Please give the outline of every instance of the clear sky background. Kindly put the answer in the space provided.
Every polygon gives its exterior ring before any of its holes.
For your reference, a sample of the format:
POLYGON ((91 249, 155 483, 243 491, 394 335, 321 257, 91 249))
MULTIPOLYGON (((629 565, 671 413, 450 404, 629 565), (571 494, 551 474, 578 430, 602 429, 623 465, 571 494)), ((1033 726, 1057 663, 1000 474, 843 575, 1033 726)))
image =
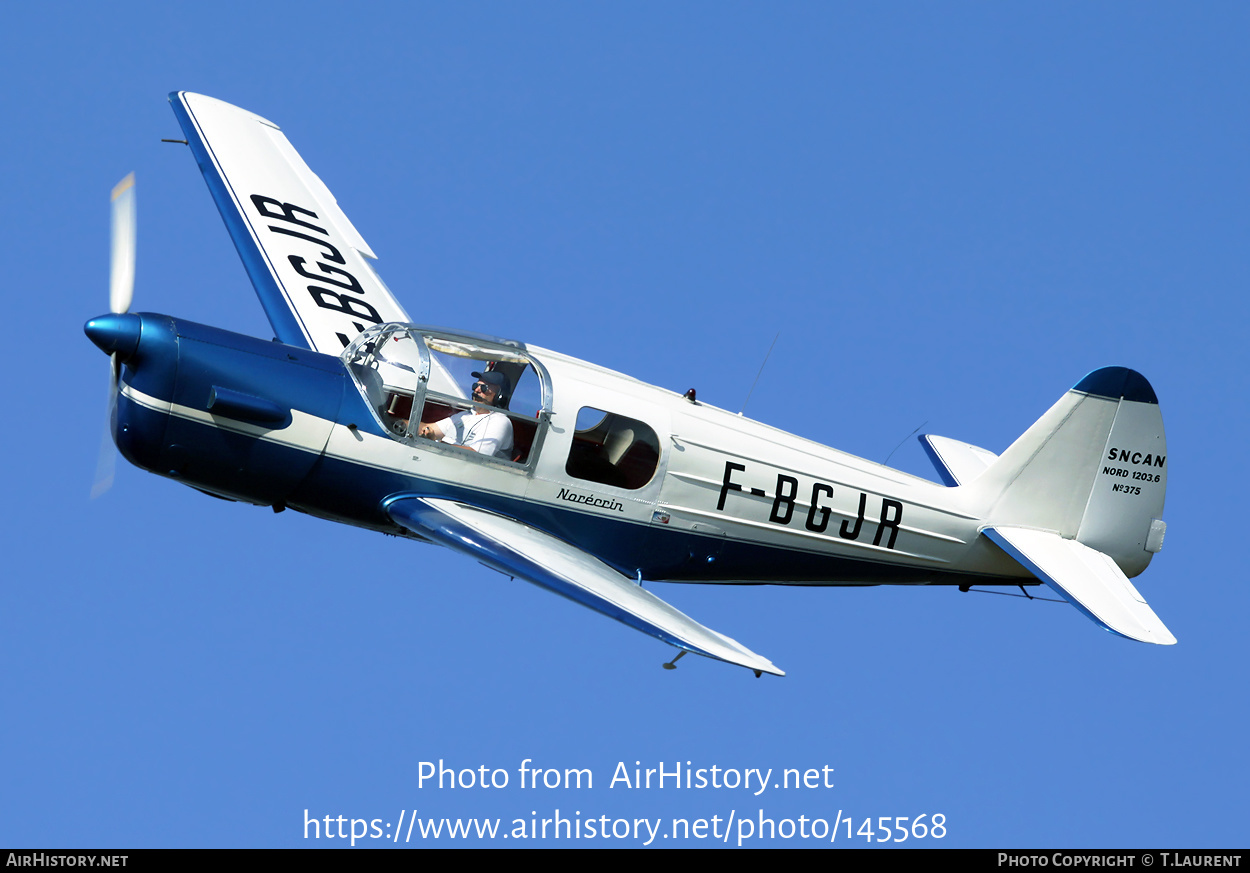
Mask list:
POLYGON ((199 4, 13 4, 0 31, 1 201, 10 338, 3 467, 5 575, 0 612, 0 845, 41 847, 342 846, 304 838, 304 814, 395 822, 399 815, 541 819, 729 818, 946 817, 945 847, 1244 847, 1248 844, 1247 744, 1247 153, 1250 14, 1244 4, 1055 3, 199 4), (750 402, 750 417, 936 479, 911 433, 918 427, 1000 451, 1090 369, 1130 365, 1154 383, 1170 439, 1166 546, 1137 585, 1180 643, 1160 648, 1111 637, 1068 606, 948 590, 661 586, 659 595, 787 669, 782 680, 694 657, 662 672, 672 649, 576 605, 443 551, 308 518, 222 502, 120 463, 112 491, 88 500, 106 405, 107 361, 82 334, 82 323, 107 309, 108 191, 129 170, 138 174, 138 309, 163 312, 267 338, 271 331, 189 151, 165 97, 173 89, 199 90, 278 122, 378 254, 378 269, 415 319, 515 338, 575 355, 737 411, 777 331, 781 336, 750 402), (645 767, 834 768, 834 788, 767 790, 608 787, 618 762, 645 767), (421 761, 508 772, 506 790, 420 787, 421 761), (526 758, 539 768, 590 768, 593 789, 520 789, 516 770, 526 758))

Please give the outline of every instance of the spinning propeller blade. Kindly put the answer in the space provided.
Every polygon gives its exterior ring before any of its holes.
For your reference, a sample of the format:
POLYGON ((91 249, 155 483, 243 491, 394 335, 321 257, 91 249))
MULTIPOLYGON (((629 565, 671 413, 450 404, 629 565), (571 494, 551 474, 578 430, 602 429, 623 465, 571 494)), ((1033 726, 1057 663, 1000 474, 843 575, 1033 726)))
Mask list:
POLYGON ((113 188, 112 197, 110 293, 110 311, 116 314, 128 312, 133 296, 135 269, 135 258, 136 220, 134 174, 130 173, 113 188))
POLYGON ((107 492, 113 483, 116 465, 116 450, 110 432, 110 427, 116 402, 119 366, 116 353, 111 358, 111 374, 108 406, 96 471, 90 495, 93 500, 107 492))
MULTIPOLYGON (((110 272, 110 311, 114 314, 128 313, 133 297, 136 254, 136 218, 134 176, 132 171, 112 190, 110 272)), ((110 354, 110 379, 107 412, 99 459, 91 492, 92 500, 104 493, 112 486, 116 465, 116 452, 110 432, 110 427, 116 405, 121 363, 118 353, 110 354)))

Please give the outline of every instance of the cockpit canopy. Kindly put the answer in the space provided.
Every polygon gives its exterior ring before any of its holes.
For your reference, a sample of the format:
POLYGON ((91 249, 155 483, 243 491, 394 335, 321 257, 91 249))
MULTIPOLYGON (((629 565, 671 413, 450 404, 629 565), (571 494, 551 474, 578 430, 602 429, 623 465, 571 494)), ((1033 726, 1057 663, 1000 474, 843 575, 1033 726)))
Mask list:
POLYGON ((415 442, 422 424, 437 423, 469 410, 483 411, 481 405, 473 403, 472 386, 478 379, 473 373, 497 373, 503 378, 491 377, 491 382, 501 382, 502 389, 489 412, 503 412, 511 425, 511 445, 500 449, 493 457, 509 463, 528 464, 551 408, 551 383, 545 368, 518 343, 403 324, 383 324, 364 331, 341 355, 380 424, 397 440, 415 442))

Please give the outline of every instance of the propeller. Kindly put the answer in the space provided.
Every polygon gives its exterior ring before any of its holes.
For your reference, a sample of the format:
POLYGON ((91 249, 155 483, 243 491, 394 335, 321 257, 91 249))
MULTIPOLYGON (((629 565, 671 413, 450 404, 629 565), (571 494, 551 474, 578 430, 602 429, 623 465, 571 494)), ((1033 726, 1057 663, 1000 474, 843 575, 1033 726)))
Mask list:
POLYGON ((110 286, 110 311, 115 314, 123 314, 129 311, 133 295, 135 268, 136 213, 135 208, 135 179, 133 171, 114 187, 112 195, 110 286))
MULTIPOLYGON (((133 297, 136 255, 136 226, 135 179, 132 171, 112 190, 110 270, 110 312, 116 316, 128 313, 133 297)), ((121 360, 118 352, 114 351, 110 355, 110 378, 107 413, 99 458, 91 494, 93 499, 105 493, 113 483, 116 464, 116 454, 109 430, 114 413, 120 376, 121 360)))

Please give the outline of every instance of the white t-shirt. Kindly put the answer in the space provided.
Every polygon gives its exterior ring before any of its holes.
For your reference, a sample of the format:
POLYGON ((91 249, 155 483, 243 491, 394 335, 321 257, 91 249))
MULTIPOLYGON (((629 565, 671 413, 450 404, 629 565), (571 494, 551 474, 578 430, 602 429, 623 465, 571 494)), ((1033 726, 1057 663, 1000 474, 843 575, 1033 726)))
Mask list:
POLYGON ((485 455, 509 459, 513 445, 513 432, 511 422, 505 414, 498 412, 476 414, 471 410, 456 414, 435 424, 443 434, 443 442, 466 447, 485 455))

